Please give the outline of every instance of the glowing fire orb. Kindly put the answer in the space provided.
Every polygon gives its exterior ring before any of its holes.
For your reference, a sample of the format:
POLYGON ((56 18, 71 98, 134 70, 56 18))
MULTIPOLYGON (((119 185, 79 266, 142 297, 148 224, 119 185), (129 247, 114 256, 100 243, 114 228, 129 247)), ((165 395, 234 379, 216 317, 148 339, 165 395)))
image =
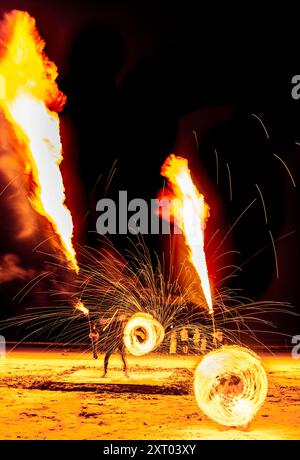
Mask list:
POLYGON ((195 397, 199 407, 205 414, 215 421, 222 425, 229 426, 240 426, 249 423, 263 404, 267 395, 268 385, 267 376, 260 359, 255 353, 247 349, 236 346, 226 346, 208 353, 200 363, 195 371, 194 384, 195 397))
POLYGON ((154 350, 162 343, 165 334, 163 326, 156 320, 155 320, 151 314, 143 313, 137 313, 130 318, 124 329, 124 343, 129 353, 136 356, 140 356, 148 353, 154 350))

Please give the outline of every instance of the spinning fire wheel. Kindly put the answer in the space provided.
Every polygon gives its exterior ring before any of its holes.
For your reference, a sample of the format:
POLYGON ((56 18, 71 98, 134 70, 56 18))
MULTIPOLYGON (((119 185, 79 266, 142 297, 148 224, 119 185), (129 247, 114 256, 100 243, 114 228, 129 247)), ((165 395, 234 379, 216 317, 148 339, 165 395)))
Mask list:
POLYGON ((195 371, 194 384, 195 397, 199 407, 209 417, 222 425, 229 426, 239 426, 248 424, 258 411, 264 402, 267 395, 268 385, 267 376, 260 359, 255 353, 247 349, 236 346, 225 346, 207 354, 200 363, 195 371))

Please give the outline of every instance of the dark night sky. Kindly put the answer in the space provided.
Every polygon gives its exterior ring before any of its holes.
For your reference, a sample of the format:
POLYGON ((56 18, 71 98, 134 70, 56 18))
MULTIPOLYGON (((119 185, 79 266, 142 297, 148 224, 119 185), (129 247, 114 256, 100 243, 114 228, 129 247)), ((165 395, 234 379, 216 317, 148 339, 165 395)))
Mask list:
MULTIPOLYGON (((69 99, 62 115, 62 132, 65 150, 63 170, 69 198, 68 203, 75 217, 76 241, 94 243, 95 238, 88 235, 88 230, 95 230, 95 202, 103 196, 106 179, 116 158, 117 170, 106 196, 115 198, 119 190, 128 190, 130 198, 155 198, 163 183, 159 170, 167 155, 172 152, 188 156, 193 170, 201 172, 201 185, 209 203, 215 203, 207 231, 209 237, 219 225, 225 234, 229 225, 254 198, 258 198, 256 204, 236 228, 229 243, 230 247, 240 250, 243 255, 236 263, 246 259, 270 242, 268 229, 272 230, 275 239, 291 231, 297 232, 277 245, 280 278, 276 281, 273 250, 267 250, 248 264, 239 276, 239 285, 252 297, 292 302, 299 312, 300 301, 297 282, 299 270, 299 188, 294 189, 286 172, 273 153, 285 160, 299 183, 300 149, 294 142, 300 140, 300 102, 291 99, 291 77, 300 73, 297 45, 291 26, 284 34, 276 22, 267 21, 260 15, 253 18, 245 11, 240 13, 240 19, 202 10, 187 5, 184 9, 161 2, 101 2, 25 1, 3 0, 0 7, 0 14, 14 8, 26 10, 36 18, 39 31, 47 43, 47 55, 58 64, 60 86, 69 99), (267 205, 269 222, 267 228, 255 183, 260 185, 267 205), (229 200, 226 162, 231 166, 233 201, 229 200), (258 114, 267 127, 270 137, 268 141, 259 122, 251 113, 258 114), (215 149, 219 152, 219 185, 216 184, 215 149), (193 131, 198 134, 199 149, 197 153, 193 131), (94 185, 100 173, 104 176, 94 191, 94 185), (88 208, 90 212, 89 219, 80 225, 88 208)), ((14 225, 6 202, 2 200, 0 210, 7 224, 0 231, 1 253, 14 252, 21 258, 23 266, 34 268, 42 264, 42 260, 32 254, 32 243, 19 246, 10 227, 14 225)), ((23 282, 1 284, 3 312, 21 312, 23 307, 9 301, 23 282)), ((299 319, 280 319, 282 328, 290 334, 299 333, 299 319)), ((149 238, 148 244, 157 250, 161 243, 160 238, 149 238)), ((115 242, 122 248, 126 243, 120 236, 115 242)))

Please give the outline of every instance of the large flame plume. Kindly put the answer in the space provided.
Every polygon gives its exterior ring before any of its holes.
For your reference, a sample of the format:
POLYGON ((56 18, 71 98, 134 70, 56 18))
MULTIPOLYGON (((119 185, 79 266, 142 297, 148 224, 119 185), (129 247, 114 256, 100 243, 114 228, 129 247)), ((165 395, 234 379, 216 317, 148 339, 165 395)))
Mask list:
POLYGON ((247 425, 252 419, 263 404, 267 395, 268 385, 266 373, 262 365, 259 357, 253 352, 245 348, 237 346, 226 346, 208 353, 200 363, 195 372, 194 385, 194 389, 197 402, 201 410, 212 419, 222 425, 229 426, 240 426, 247 425))
POLYGON ((44 52, 45 43, 39 35, 35 25, 35 21, 28 13, 19 11, 12 11, 4 17, 1 28, 0 76, 5 80, 5 97, 0 100, 0 104, 7 119, 12 125, 18 140, 22 147, 24 172, 30 178, 31 188, 30 201, 34 209, 41 215, 45 217, 54 229, 65 257, 72 269, 78 271, 75 251, 72 243, 73 227, 72 216, 65 204, 65 191, 59 163, 63 160, 60 133, 60 124, 58 114, 65 102, 65 96, 59 91, 56 81, 58 75, 56 65, 48 59, 44 52))
POLYGON ((140 312, 142 313, 137 313, 132 316, 127 323, 124 330, 124 342, 128 352, 136 356, 140 356, 148 353, 156 349, 163 341, 165 334, 163 326, 149 314, 140 312))
POLYGON ((206 221, 209 216, 209 208, 204 199, 204 197, 198 190, 192 180, 187 160, 181 157, 172 154, 166 160, 161 169, 161 175, 167 178, 169 187, 171 191, 173 203, 170 207, 170 211, 178 227, 182 230, 189 253, 189 259, 195 268, 199 278, 203 293, 211 314, 213 310, 212 298, 208 274, 205 251, 204 250, 204 233, 206 221))

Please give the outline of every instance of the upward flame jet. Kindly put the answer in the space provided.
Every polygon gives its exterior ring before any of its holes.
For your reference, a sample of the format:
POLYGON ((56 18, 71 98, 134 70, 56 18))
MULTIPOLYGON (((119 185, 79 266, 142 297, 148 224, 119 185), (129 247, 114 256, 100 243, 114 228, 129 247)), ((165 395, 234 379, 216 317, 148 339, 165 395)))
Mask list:
POLYGON ((204 233, 206 221, 209 216, 209 207, 206 203, 203 196, 198 190, 192 180, 187 160, 181 157, 171 154, 165 161, 161 170, 161 175, 167 178, 171 196, 176 204, 170 207, 175 222, 182 231, 184 236, 186 245, 188 249, 189 259, 195 268, 199 279, 204 296, 211 314, 213 313, 213 307, 204 246, 204 233))

